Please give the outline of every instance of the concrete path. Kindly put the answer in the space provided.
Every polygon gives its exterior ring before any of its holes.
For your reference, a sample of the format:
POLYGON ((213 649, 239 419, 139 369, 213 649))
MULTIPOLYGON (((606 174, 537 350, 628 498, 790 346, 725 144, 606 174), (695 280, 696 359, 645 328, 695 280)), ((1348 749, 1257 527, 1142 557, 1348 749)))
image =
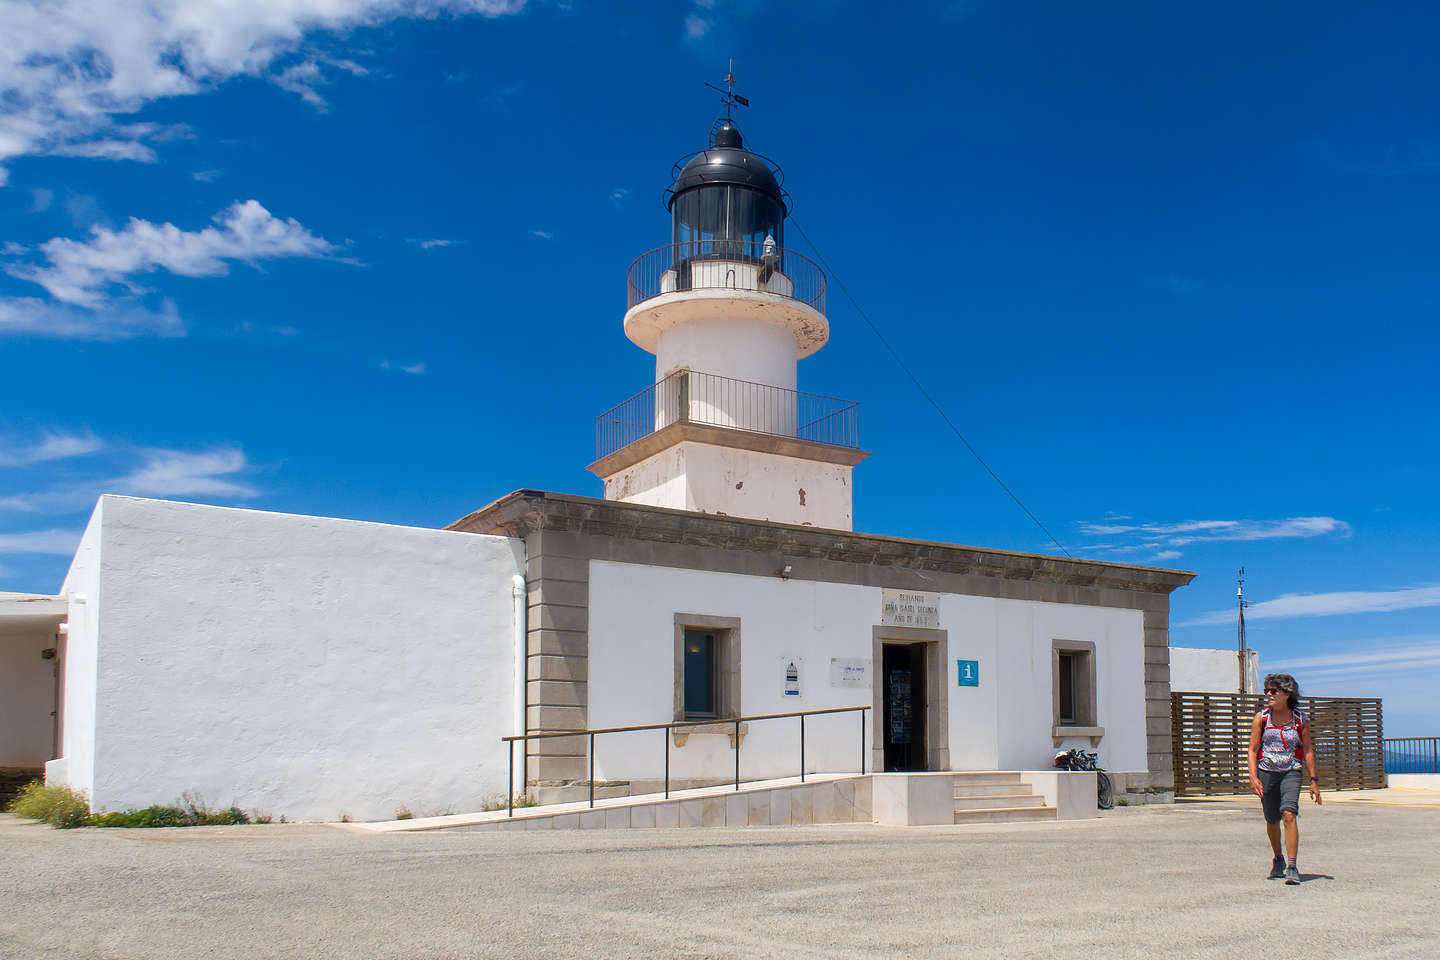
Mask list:
POLYGON ((1276 951, 1310 960, 1318 958, 1433 958, 1440 954, 1440 810, 1359 802, 1302 806, 1301 886, 1263 880, 1270 856, 1255 803, 1236 801, 1117 809, 1097 820, 1036 824, 888 828, 866 825, 601 831, 359 833, 322 825, 66 831, 0 818, 0 958, 42 958, 358 958, 861 958, 1241 957, 1276 951))

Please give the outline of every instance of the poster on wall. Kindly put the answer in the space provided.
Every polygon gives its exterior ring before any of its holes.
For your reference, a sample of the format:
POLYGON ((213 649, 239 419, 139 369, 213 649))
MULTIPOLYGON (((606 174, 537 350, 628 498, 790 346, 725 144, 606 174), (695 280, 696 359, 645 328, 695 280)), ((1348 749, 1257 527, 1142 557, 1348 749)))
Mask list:
POLYGON ((799 699, 801 695, 801 680, 803 665, 803 658, 795 657, 781 657, 782 697, 799 699))
POLYGON ((867 689, 871 687, 870 673, 872 660, 865 658, 831 658, 830 663, 830 685, 835 688, 862 688, 867 689))
POLYGON ((881 625, 938 629, 940 625, 940 593, 884 588, 882 592, 882 606, 881 625))

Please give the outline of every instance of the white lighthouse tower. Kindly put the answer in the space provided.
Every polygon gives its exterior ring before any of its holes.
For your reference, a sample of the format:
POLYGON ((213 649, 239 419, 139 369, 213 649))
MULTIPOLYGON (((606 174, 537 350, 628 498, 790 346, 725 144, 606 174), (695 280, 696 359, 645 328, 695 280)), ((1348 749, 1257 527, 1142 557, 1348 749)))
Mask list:
POLYGON ((630 266, 624 332, 632 342, 656 356, 655 384, 598 418, 598 459, 588 468, 603 479, 606 499, 845 530, 852 528, 851 472, 867 454, 858 444, 858 407, 853 403, 797 391, 797 363, 827 343, 826 276, 810 259, 784 247, 784 228, 789 206, 778 167, 748 150, 730 115, 732 104, 747 102, 725 90, 726 116, 715 122, 707 148, 679 162, 665 201, 671 216, 671 242, 641 256, 630 266))

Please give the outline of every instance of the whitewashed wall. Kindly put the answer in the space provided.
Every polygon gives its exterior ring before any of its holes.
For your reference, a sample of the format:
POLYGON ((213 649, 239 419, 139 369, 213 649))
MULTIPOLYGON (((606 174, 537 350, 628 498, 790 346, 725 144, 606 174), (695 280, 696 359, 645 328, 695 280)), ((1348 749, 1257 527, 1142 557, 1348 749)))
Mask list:
MULTIPOLYGON (((674 710, 674 614, 681 613, 741 618, 742 712, 746 715, 873 704, 871 690, 830 686, 830 658, 872 658, 872 628, 879 623, 883 592, 878 588, 593 561, 590 566, 589 721, 595 728, 670 721, 674 710), (803 658, 801 697, 783 696, 782 658, 803 658)), ((1134 610, 943 595, 940 626, 948 632, 945 689, 949 692, 950 752, 954 769, 1032 769, 1048 767, 1053 759, 1051 651, 1055 638, 1096 644, 1099 724, 1107 731, 1098 748, 1102 765, 1121 772, 1146 769, 1142 614, 1134 610), (979 660, 980 686, 962 688, 957 685, 956 660, 979 660)), ((742 778, 785 776, 798 772, 798 720, 753 723, 742 747, 742 778)), ((859 764, 860 720, 853 714, 807 721, 807 768, 812 771, 851 771, 859 764)), ((659 733, 647 733, 597 738, 597 776, 621 780, 659 777, 663 760, 659 733)), ((671 772, 675 778, 726 776, 734 757, 724 736, 706 736, 671 751, 671 772)))
MULTIPOLYGON (((100 529, 100 584, 89 587, 89 615, 101 613, 97 639, 72 645, 67 727, 85 728, 85 646, 98 646, 92 775, 82 736, 66 740, 71 782, 90 791, 93 806, 115 809, 172 801, 186 790, 209 802, 299 819, 388 818, 402 805, 418 813, 476 809, 485 797, 505 790, 505 757, 497 739, 512 727, 514 690, 513 577, 523 569, 523 543, 506 538, 107 496, 96 513, 100 529)), ((74 590, 83 578, 77 556, 74 590)))
POLYGON ((1258 691, 1258 652, 1247 650, 1246 675, 1247 691, 1239 691, 1238 650, 1203 648, 1170 647, 1171 688, 1175 691, 1229 693, 1258 691))
POLYGON ((52 661, 42 659, 42 651, 55 645, 54 629, 30 624, 24 626, 8 625, 0 618, 0 767, 41 768, 51 758, 54 735, 53 718, 55 684, 52 661))
POLYGON ((60 758, 46 764, 46 781, 67 783, 90 795, 93 788, 96 732, 96 701, 99 631, 103 599, 100 573, 102 529, 108 498, 102 497, 92 514, 60 591, 68 599, 67 632, 64 642, 63 672, 63 700, 60 758))

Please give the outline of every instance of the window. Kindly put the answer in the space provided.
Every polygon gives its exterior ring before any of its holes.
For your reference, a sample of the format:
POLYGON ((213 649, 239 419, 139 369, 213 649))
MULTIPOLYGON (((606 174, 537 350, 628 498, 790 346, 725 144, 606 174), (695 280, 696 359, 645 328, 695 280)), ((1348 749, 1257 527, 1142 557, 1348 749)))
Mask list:
POLYGON ((1075 653, 1062 652, 1057 655, 1059 659, 1057 680, 1059 695, 1059 722, 1063 724, 1072 724, 1076 722, 1075 703, 1075 653))
POLYGON ((693 614, 675 614, 675 677, 674 692, 675 720, 740 717, 740 619, 693 614))
POLYGON ((715 657, 716 633, 686 629, 684 633, 683 678, 683 709, 686 717, 713 717, 715 713, 715 657))
POLYGON ((1089 736, 1093 741, 1103 735, 1103 729, 1098 726, 1097 688, 1096 683, 1096 648, 1094 643, 1081 641, 1054 640, 1052 644, 1052 670, 1053 736, 1057 738, 1073 736, 1089 736))

